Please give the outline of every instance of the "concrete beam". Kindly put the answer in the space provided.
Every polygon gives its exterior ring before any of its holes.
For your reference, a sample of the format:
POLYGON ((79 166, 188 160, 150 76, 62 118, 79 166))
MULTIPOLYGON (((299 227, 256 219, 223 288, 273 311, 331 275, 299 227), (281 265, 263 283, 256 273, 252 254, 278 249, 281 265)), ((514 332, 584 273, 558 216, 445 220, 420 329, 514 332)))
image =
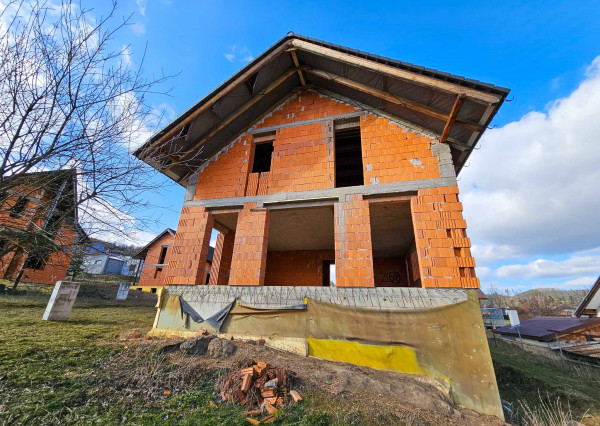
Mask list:
POLYGON ((359 194, 366 196, 379 195, 401 195, 407 192, 413 192, 419 189, 452 186, 457 186, 456 177, 443 177, 441 178, 396 182, 380 184, 376 184, 317 190, 262 195, 242 197, 235 197, 216 199, 185 201, 183 207, 204 206, 209 209, 224 208, 241 208, 246 203, 254 202, 267 208, 277 205, 288 204, 287 208, 300 207, 298 203, 330 202, 335 199, 343 199, 346 195, 359 194))

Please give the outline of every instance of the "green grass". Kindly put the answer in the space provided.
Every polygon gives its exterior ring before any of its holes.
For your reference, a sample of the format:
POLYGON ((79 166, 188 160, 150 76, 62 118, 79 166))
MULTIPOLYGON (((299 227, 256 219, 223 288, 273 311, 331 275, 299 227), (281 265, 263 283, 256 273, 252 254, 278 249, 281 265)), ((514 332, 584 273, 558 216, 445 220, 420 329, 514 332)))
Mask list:
MULTIPOLYGON (((213 404, 213 384, 218 372, 200 370, 196 367, 185 369, 156 354, 158 343, 120 340, 121 336, 135 329, 145 332, 151 328, 155 312, 154 306, 136 306, 136 302, 121 302, 83 298, 75 303, 70 320, 65 322, 48 322, 41 319, 49 295, 34 288, 33 292, 17 296, 0 296, 0 311, 2 315, 0 333, 0 424, 62 425, 67 424, 205 425, 247 425, 241 406, 232 404, 213 404), (172 396, 163 396, 163 389, 173 389, 172 396)), ((412 419, 393 413, 382 414, 357 409, 348 404, 341 406, 333 395, 313 394, 306 392, 303 403, 287 407, 279 413, 276 425, 375 424, 403 424, 412 419)))
POLYGON ((514 420, 518 420, 525 405, 531 407, 540 406, 542 402, 555 405, 557 400, 564 410, 570 410, 574 419, 579 420, 584 414, 596 418, 600 417, 600 369, 571 362, 552 359, 525 351, 518 346, 498 341, 490 341, 490 347, 500 393, 501 399, 509 404, 516 413, 514 420))

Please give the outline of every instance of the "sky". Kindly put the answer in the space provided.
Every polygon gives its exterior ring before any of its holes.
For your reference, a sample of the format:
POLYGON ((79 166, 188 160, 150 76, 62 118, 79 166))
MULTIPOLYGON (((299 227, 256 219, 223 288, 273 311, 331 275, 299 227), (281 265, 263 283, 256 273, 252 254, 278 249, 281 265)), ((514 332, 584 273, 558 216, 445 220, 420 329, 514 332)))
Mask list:
MULTIPOLYGON (((149 74, 171 74, 169 96, 158 95, 151 101, 172 120, 290 31, 326 41, 506 87, 513 90, 459 176, 459 187, 482 288, 516 291, 539 287, 567 288, 588 288, 600 273, 600 100, 600 2, 509 1, 503 2, 468 1, 374 2, 336 1, 300 2, 239 2, 155 0, 121 0, 118 12, 124 16, 132 14, 134 23, 116 36, 114 42, 125 47, 132 65, 139 65, 144 57, 144 71, 149 74)), ((155 177, 165 182, 162 195, 148 194, 158 221, 146 237, 167 227, 176 228, 184 190, 162 176, 155 177)), ((94 14, 101 15, 103 11, 89 1, 94 14)))

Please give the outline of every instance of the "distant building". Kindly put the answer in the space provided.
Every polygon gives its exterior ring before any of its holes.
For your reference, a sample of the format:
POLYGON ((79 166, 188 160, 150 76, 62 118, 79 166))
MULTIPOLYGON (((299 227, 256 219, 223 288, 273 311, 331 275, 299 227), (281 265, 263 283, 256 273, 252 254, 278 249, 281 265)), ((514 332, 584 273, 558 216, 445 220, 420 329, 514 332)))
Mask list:
MULTIPOLYGON (((172 248, 176 233, 173 229, 168 228, 160 234, 137 253, 134 257, 143 263, 140 279, 138 285, 130 288, 134 289, 155 292, 160 287, 165 285, 164 279, 167 274, 172 248)), ((205 283, 208 284, 211 276, 210 272, 213 259, 214 251, 214 247, 209 247, 205 267, 206 279, 205 283)))
POLYGON ((539 316, 521 322, 520 326, 515 327, 507 326, 495 329, 494 333, 507 340, 517 340, 531 345, 551 347, 556 346, 558 342, 571 343, 580 343, 594 340, 600 333, 600 318, 551 317, 543 316, 539 316))
POLYGON ((599 317, 600 315, 600 276, 584 298, 578 307, 575 312, 575 316, 579 318, 580 316, 599 317))
POLYGON ((131 276, 132 277, 139 276, 141 260, 127 256, 97 252, 96 254, 87 254, 84 259, 84 263, 83 268, 84 272, 95 275, 100 274, 131 276))
POLYGON ((20 281, 47 284, 53 284, 57 281, 65 279, 75 246, 87 238, 77 221, 76 182, 76 170, 58 170, 32 173, 12 178, 13 182, 6 185, 11 188, 0 196, 0 250, 3 254, 0 260, 0 279, 16 280, 20 275, 20 281), (48 236, 52 237, 55 245, 46 244, 48 236), (13 241, 21 242, 12 249, 13 241))

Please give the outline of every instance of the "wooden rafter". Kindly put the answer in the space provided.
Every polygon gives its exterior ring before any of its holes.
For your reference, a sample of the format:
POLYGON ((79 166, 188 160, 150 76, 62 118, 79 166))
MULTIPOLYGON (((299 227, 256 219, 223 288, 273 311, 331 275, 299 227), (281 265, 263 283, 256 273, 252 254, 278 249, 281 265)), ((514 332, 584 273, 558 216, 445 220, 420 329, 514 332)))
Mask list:
POLYGON ((456 99, 451 112, 449 116, 440 138, 440 142, 446 142, 448 138, 450 132, 454 124, 457 119, 458 115, 466 97, 466 95, 457 95, 456 99))
POLYGON ((273 51, 242 74, 220 91, 215 94, 210 100, 199 107, 192 112, 176 126, 169 130, 152 144, 145 149, 146 153, 144 156, 148 156, 159 146, 165 141, 169 140, 176 133, 181 130, 181 128, 190 123, 201 114, 212 107, 215 103, 225 96, 239 84, 258 71, 266 64, 270 62, 290 47, 290 43, 286 43, 273 51))
MULTIPOLYGON (((294 64, 296 68, 300 67, 300 64, 295 49, 291 49, 290 52, 294 64)), ((298 70, 297 72, 301 82, 302 86, 306 86, 306 81, 302 70, 298 70)))
MULTIPOLYGON (((309 69, 307 72, 330 81, 334 81, 347 87, 349 87, 390 102, 403 106, 413 111, 421 113, 440 120, 447 122, 450 115, 439 110, 399 96, 393 95, 389 93, 346 78, 325 71, 313 69, 309 69)), ((471 131, 481 131, 483 126, 469 120, 457 118, 455 123, 471 131)))
MULTIPOLYGON (((236 118, 247 110, 263 97, 272 91, 291 76, 297 72, 299 68, 290 68, 265 88, 259 92, 253 97, 230 115, 222 120, 219 125, 212 129, 207 135, 203 137, 195 144, 183 155, 177 160, 180 162, 191 156, 195 150, 206 142, 210 138, 227 126, 236 118)), ((166 166, 165 171, 178 164, 177 163, 166 166)), ((300 69, 305 69, 308 67, 300 67, 300 69)))
POLYGON ((291 43, 296 48, 321 56, 340 61, 350 65, 384 74, 399 79, 426 86, 435 88, 446 93, 458 95, 463 93, 470 99, 478 103, 487 105, 492 104, 496 104, 501 101, 498 96, 455 84, 450 82, 444 81, 431 77, 379 63, 342 52, 298 39, 294 39, 291 43))

